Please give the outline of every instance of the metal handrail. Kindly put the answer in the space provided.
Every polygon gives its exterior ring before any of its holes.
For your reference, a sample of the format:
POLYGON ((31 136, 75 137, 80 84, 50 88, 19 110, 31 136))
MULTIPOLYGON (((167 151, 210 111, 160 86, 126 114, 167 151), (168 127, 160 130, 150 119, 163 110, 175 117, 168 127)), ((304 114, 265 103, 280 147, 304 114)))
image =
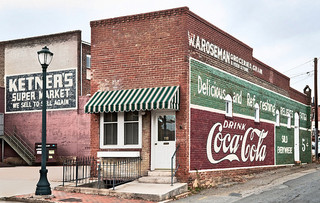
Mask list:
POLYGON ((5 135, 8 139, 10 139, 12 144, 13 144, 20 149, 21 152, 25 155, 32 161, 34 159, 34 155, 29 152, 28 149, 24 148, 26 147, 21 147, 24 145, 21 143, 19 143, 18 139, 15 138, 17 137, 5 135))
POLYGON ((175 175, 180 165, 178 164, 176 167, 174 173, 173 170, 173 160, 176 155, 179 148, 180 148, 180 144, 179 143, 176 149, 171 158, 171 186, 173 186, 173 178, 175 175))
POLYGON ((28 144, 18 136, 14 133, 11 132, 6 129, 5 128, 4 136, 11 141, 12 145, 13 144, 20 149, 22 153, 26 156, 32 161, 34 160, 34 153, 33 155, 32 150, 28 144))
POLYGON ((10 134, 8 130, 9 129, 5 129, 5 132, 11 136, 12 135, 17 139, 27 148, 29 152, 31 152, 32 155, 33 153, 32 154, 33 150, 29 145, 29 144, 24 141, 25 140, 21 138, 18 134, 14 133, 14 132, 10 134))
POLYGON ((116 186, 135 180, 141 177, 141 157, 131 158, 127 158, 123 160, 114 161, 110 160, 106 160, 100 161, 93 158, 95 157, 82 157, 84 158, 68 159, 64 160, 63 165, 63 187, 66 182, 75 182, 75 186, 83 185, 87 184, 98 183, 93 185, 93 187, 102 188, 111 188, 115 189, 116 186))

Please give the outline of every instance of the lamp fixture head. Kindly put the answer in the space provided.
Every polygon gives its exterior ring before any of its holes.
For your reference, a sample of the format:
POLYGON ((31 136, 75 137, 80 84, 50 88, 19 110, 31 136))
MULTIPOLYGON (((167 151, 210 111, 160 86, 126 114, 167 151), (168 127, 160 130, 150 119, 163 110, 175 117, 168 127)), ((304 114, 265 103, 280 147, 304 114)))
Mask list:
POLYGON ((48 46, 46 46, 42 48, 43 49, 37 52, 38 54, 38 58, 39 62, 41 65, 45 65, 48 66, 51 62, 53 57, 53 53, 49 51, 50 50, 46 47, 48 46))

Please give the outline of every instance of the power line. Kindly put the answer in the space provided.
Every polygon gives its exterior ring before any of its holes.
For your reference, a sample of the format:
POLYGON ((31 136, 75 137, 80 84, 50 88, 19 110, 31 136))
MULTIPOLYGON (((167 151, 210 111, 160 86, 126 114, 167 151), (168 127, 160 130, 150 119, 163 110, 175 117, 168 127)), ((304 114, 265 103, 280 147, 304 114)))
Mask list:
POLYGON ((310 60, 304 63, 290 69, 283 72, 284 73, 288 72, 289 71, 293 70, 302 66, 313 61, 313 59, 310 60))
POLYGON ((310 75, 312 73, 313 75, 314 70, 310 70, 310 71, 298 73, 297 74, 290 77, 290 79, 305 75, 310 75))
POLYGON ((303 78, 299 80, 294 82, 295 83, 290 84, 292 85, 296 84, 307 79, 309 79, 309 77, 314 75, 314 73, 307 75, 303 78))

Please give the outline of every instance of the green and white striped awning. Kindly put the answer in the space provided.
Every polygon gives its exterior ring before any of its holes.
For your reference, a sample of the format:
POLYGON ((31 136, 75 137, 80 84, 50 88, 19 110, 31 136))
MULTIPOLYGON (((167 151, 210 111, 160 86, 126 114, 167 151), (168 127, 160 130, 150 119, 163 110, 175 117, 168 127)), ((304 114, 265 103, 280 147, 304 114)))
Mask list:
POLYGON ((106 91, 99 91, 94 94, 90 99, 85 106, 85 112, 88 113, 113 112, 136 111, 145 110, 166 109, 179 110, 179 86, 168 86, 166 87, 147 88, 135 89, 124 90, 106 91))

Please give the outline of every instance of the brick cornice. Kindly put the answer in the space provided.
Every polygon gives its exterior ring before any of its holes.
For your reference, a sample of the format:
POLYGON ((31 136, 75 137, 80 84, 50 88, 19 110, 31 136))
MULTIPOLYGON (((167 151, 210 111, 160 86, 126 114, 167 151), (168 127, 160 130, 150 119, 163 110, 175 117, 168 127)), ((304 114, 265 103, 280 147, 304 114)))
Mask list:
POLYGON ((130 22, 143 20, 147 19, 151 19, 169 16, 175 15, 179 15, 183 14, 188 11, 189 11, 189 8, 187 7, 181 7, 172 9, 157 11, 153 12, 126 16, 113 18, 100 20, 90 22, 90 26, 93 27, 108 25, 121 23, 125 23, 130 22))

